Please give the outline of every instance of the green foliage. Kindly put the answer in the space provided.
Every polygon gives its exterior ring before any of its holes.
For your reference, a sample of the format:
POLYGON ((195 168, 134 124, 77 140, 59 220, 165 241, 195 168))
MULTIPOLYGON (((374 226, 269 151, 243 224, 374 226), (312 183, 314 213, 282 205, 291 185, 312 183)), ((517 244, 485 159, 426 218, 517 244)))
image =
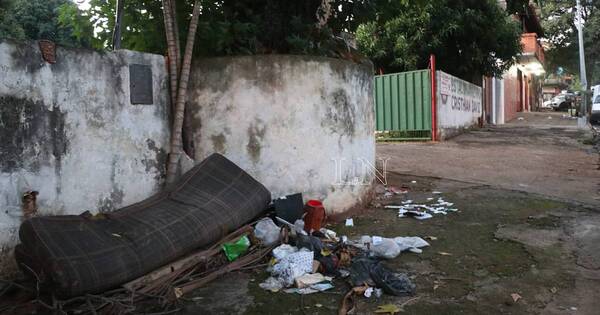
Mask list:
POLYGON ((89 47, 92 43, 92 27, 88 20, 82 16, 74 3, 67 0, 1 0, 0 5, 0 38, 10 38, 18 40, 30 39, 34 40, 41 39, 48 39, 53 41, 60 45, 71 47, 89 47), (77 24, 71 23, 77 19, 77 24))
MULTIPOLYGON (((166 50, 166 43, 162 10, 162 2, 159 0, 137 0, 135 1, 124 1, 123 11, 124 10, 122 25, 122 48, 140 51, 164 54, 166 50)), ((116 11, 116 0, 90 0, 90 8, 83 13, 91 23, 95 31, 95 48, 107 48, 112 44, 112 40, 116 11)), ((191 10, 185 12, 191 14, 191 10)))
POLYGON ((0 39, 8 38, 18 40, 22 40, 26 38, 25 33, 23 29, 16 19, 13 13, 14 3, 10 0, 0 0, 0 39))
MULTIPOLYGON (((336 43, 332 35, 338 33, 327 27, 321 29, 316 26, 317 17, 316 13, 322 0, 287 1, 273 0, 222 0, 217 2, 211 1, 201 1, 202 9, 200 14, 195 54, 208 56, 273 53, 335 55, 336 43)), ((166 50, 161 0, 124 1, 124 11, 122 37, 122 48, 163 54, 166 50)), ((91 8, 84 13, 90 17, 96 32, 95 36, 102 47, 108 47, 112 38, 115 16, 116 0, 90 0, 91 8)), ((183 48, 194 0, 178 0, 176 4, 180 44, 183 48)), ((340 11, 335 18, 345 19, 340 11)))
MULTIPOLYGON (((545 0, 543 8, 543 14, 544 18, 542 24, 551 48, 546 51, 547 69, 549 73, 554 73, 560 67, 565 68, 567 72, 578 74, 579 70, 578 32, 574 21, 576 9, 576 2, 568 0, 545 0)), ((584 21, 584 42, 588 84, 595 84, 595 82, 600 82, 600 45, 597 44, 600 40, 600 1, 581 1, 583 12, 582 17, 584 21)))
POLYGON ((513 63, 514 58, 520 51, 520 26, 511 20, 505 12, 492 0, 469 0, 453 1, 449 0, 419 1, 381 1, 377 3, 376 12, 380 12, 373 20, 359 25, 356 34, 359 49, 373 60, 377 67, 389 72, 408 71, 427 67, 429 55, 433 53, 437 56, 438 68, 469 80, 482 75, 499 75, 513 63))

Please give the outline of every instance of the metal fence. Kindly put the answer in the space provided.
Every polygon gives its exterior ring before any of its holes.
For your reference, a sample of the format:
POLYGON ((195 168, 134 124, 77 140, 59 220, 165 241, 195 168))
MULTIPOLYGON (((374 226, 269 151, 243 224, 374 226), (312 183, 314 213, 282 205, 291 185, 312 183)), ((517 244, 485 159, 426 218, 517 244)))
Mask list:
POLYGON ((378 132, 378 140, 426 140, 431 139, 431 79, 429 70, 414 71, 381 75, 375 76, 374 81, 376 124, 376 129, 378 132))

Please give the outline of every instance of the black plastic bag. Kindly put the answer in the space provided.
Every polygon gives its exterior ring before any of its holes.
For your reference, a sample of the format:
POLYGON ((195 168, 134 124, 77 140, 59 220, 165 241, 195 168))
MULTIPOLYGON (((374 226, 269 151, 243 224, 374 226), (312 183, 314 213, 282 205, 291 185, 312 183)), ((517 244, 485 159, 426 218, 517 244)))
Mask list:
POLYGON ((416 287, 405 273, 398 274, 393 272, 387 268, 377 260, 369 258, 357 258, 352 263, 350 272, 351 272, 350 278, 353 286, 360 286, 366 284, 373 287, 377 287, 383 289, 384 292, 391 295, 400 296, 414 295, 416 287))

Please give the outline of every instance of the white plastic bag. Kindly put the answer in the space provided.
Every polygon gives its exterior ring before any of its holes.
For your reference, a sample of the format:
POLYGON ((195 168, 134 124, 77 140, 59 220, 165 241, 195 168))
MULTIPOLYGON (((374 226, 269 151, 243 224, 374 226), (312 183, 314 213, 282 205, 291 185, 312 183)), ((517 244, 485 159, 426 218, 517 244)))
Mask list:
POLYGON ((272 253, 276 260, 279 261, 283 260, 284 258, 290 254, 297 252, 299 250, 295 247, 291 246, 288 244, 283 244, 273 249, 272 253))
POLYGON ((280 233, 280 228, 269 218, 263 218, 256 224, 254 232, 255 236, 260 240, 267 246, 269 246, 278 242, 280 233))
POLYGON ((369 250, 373 255, 387 259, 391 259, 396 257, 401 253, 401 248, 396 243, 393 239, 376 236, 370 237, 372 236, 363 235, 360 240, 360 241, 354 245, 364 250, 369 250))
POLYGON ((281 290, 284 286, 279 279, 273 277, 269 277, 263 282, 259 284, 260 288, 274 292, 281 290))
POLYGON ((371 250, 375 256, 390 259, 397 257, 401 253, 401 249, 395 241, 391 239, 387 238, 381 238, 377 245, 371 243, 371 250))
POLYGON ((426 247, 430 245, 428 242, 423 239, 419 237, 396 237, 395 236, 394 241, 399 246, 401 251, 409 250, 413 252, 419 253, 420 252, 419 248, 426 247))
POLYGON ((303 250, 287 255, 279 262, 273 266, 272 274, 276 276, 286 287, 291 285, 294 283, 294 279, 308 273, 312 272, 314 255, 313 251, 305 251, 303 250))

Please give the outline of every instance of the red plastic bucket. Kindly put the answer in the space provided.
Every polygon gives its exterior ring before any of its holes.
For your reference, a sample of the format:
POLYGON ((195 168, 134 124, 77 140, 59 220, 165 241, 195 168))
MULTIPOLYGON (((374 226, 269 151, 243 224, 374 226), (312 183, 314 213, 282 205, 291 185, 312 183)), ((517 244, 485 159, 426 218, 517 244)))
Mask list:
POLYGON ((310 234, 311 232, 320 230, 326 219, 325 210, 321 201, 317 200, 310 200, 306 203, 305 210, 306 214, 304 218, 304 228, 306 232, 310 234))

